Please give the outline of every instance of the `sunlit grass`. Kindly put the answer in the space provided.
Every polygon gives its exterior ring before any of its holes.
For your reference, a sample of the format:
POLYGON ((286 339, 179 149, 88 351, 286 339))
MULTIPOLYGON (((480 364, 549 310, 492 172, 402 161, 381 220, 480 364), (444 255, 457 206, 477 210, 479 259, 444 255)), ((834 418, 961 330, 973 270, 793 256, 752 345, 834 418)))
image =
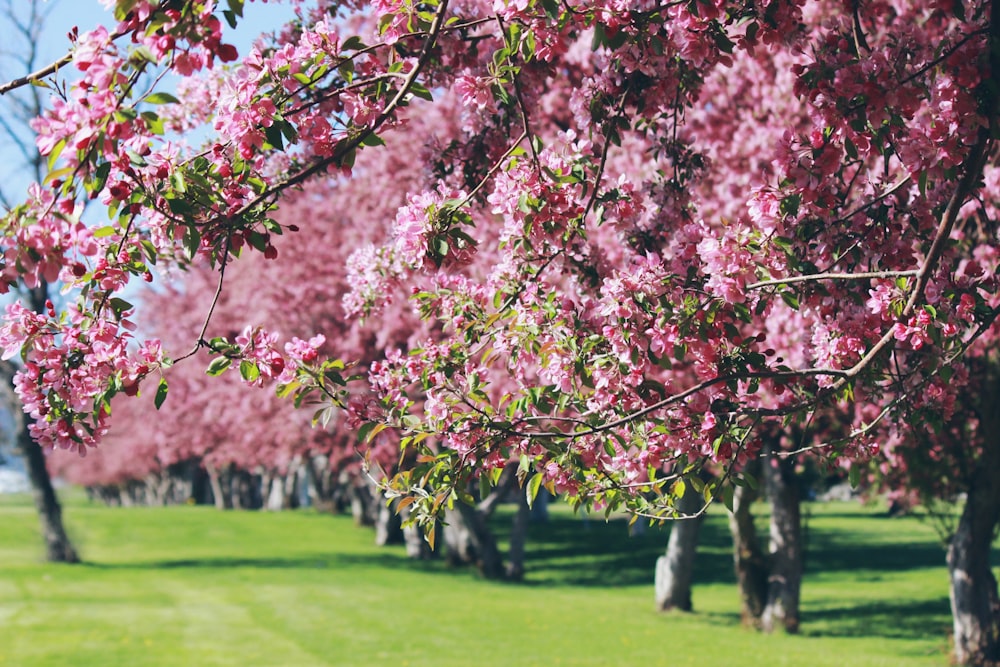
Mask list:
POLYGON ((222 513, 207 507, 109 509, 87 503, 77 494, 65 512, 69 529, 87 563, 79 567, 42 564, 36 519, 27 497, 0 501, 0 666, 195 665, 316 666, 320 665, 501 666, 534 665, 713 665, 906 666, 947 664, 948 605, 943 551, 931 527, 910 518, 891 519, 865 512, 853 505, 811 506, 808 524, 809 553, 804 591, 802 637, 762 636, 740 628, 725 518, 718 512, 703 527, 693 614, 658 614, 652 605, 652 565, 666 544, 665 529, 629 538, 623 521, 582 520, 557 507, 548 524, 533 524, 526 582, 517 586, 483 582, 473 572, 449 570, 442 562, 415 563, 406 559, 402 549, 373 547, 371 531, 354 527, 350 519, 310 513, 222 513))

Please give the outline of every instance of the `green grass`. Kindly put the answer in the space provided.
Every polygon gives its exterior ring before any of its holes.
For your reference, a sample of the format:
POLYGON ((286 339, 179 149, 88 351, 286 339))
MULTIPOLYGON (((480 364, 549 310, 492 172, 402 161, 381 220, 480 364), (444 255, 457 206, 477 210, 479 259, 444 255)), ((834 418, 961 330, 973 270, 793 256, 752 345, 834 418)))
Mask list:
POLYGON ((409 562, 400 548, 375 548, 370 531, 353 527, 350 519, 310 513, 222 513, 207 507, 109 509, 90 505, 77 496, 65 509, 68 526, 87 563, 78 567, 43 564, 33 508, 25 497, 0 501, 0 666, 285 666, 358 665, 496 667, 528 665, 686 665, 891 666, 946 665, 949 618, 943 552, 931 528, 913 519, 887 519, 848 505, 812 506, 808 524, 809 553, 803 595, 803 634, 795 637, 760 635, 740 627, 725 518, 711 515, 703 530, 693 614, 658 614, 652 609, 652 565, 665 546, 665 529, 628 539, 624 522, 591 519, 588 526, 557 507, 548 525, 533 524, 526 583, 513 586, 482 581, 469 571, 451 571, 442 563, 409 562))

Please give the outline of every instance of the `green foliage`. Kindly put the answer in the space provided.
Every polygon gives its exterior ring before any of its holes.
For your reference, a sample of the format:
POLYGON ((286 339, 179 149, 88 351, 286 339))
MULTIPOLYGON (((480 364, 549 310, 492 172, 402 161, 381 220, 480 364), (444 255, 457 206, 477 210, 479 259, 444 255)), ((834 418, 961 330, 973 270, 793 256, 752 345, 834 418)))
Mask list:
MULTIPOLYGON (((206 507, 107 509, 76 500, 67 507, 67 521, 88 563, 79 567, 42 564, 35 517, 28 498, 0 498, 0 617, 4 627, 0 664, 33 667, 73 665, 326 666, 379 664, 418 667, 466 667, 474 654, 477 667, 528 666, 668 665, 917 667, 947 664, 944 634, 949 622, 944 555, 930 527, 911 519, 887 519, 844 504, 812 509, 808 532, 810 548, 803 604, 803 637, 766 637, 740 628, 725 517, 717 511, 705 522, 696 580, 694 615, 654 613, 649 582, 653 562, 664 550, 667 528, 628 538, 624 518, 586 522, 556 504, 549 524, 531 524, 527 585, 503 585, 482 581, 467 570, 449 570, 442 562, 420 563, 407 560, 401 548, 375 548, 370 531, 354 528, 350 517, 330 517, 304 511, 280 513, 222 512, 206 507)), ((496 523, 499 532, 509 528, 510 510, 504 507, 496 523)))

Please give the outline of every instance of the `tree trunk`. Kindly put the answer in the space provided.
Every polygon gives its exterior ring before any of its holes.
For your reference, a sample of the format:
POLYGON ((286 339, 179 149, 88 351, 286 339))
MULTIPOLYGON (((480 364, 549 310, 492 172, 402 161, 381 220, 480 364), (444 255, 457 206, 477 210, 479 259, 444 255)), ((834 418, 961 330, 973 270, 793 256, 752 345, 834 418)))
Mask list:
POLYGON ((377 511, 375 503, 368 485, 355 479, 351 484, 350 506, 355 525, 360 526, 372 526, 376 523, 377 511))
POLYGON ((743 486, 734 488, 733 511, 729 517, 730 530, 733 540, 733 550, 734 566, 741 599, 741 618, 744 625, 758 627, 766 605, 768 586, 768 566, 767 559, 760 547, 751 510, 752 503, 756 497, 756 493, 748 487, 743 486))
POLYGON ((949 546, 947 557, 950 581, 950 597, 953 620, 955 662, 960 665, 981 666, 1000 664, 1000 602, 997 591, 997 583, 989 563, 992 537, 992 527, 996 521, 996 508, 985 507, 981 499, 970 493, 954 535, 949 546))
POLYGON ((484 513, 464 503, 458 502, 456 506, 456 512, 464 525, 471 547, 473 547, 476 565, 483 576, 488 579, 502 579, 505 575, 503 560, 494 537, 487 524, 484 513))
POLYGON ((402 544, 404 540, 401 517, 396 511, 397 502, 389 504, 379 490, 372 490, 377 498, 377 511, 375 523, 375 542, 377 546, 384 546, 392 544, 402 544))
POLYGON ((220 471, 210 464, 206 464, 206 470, 208 473, 215 506, 217 509, 224 510, 232 509, 232 497, 230 491, 231 477, 228 471, 220 471))
MULTIPOLYGON (((423 530, 418 526, 413 523, 402 528, 403 537, 406 549, 407 556, 412 559, 419 560, 427 560, 435 557, 437 552, 436 546, 433 550, 425 538, 423 530)), ((401 522, 405 524, 409 516, 409 508, 405 506, 400 514, 401 522)), ((436 526, 439 530, 441 526, 436 526)))
POLYGON ((334 500, 334 493, 336 489, 333 472, 330 468, 329 458, 324 455, 305 456, 304 462, 309 500, 312 506, 319 512, 334 512, 338 509, 334 500))
POLYGON ((963 510, 947 552, 950 586, 949 594, 953 617, 954 657, 956 664, 980 667, 1000 665, 1000 600, 997 583, 990 565, 991 547, 995 529, 1000 518, 1000 385, 994 380, 979 409, 982 455, 976 462, 963 510))
MULTIPOLYGON (((13 377, 17 370, 13 364, 3 361, 0 365, 0 371, 3 400, 15 421, 15 443, 18 453, 23 457, 27 474, 31 485, 33 498, 39 517, 43 539, 46 546, 46 557, 49 562, 79 563, 79 557, 65 531, 60 503, 56 494, 46 465, 44 452, 30 435, 31 418, 24 413, 13 389, 13 377)), ((35 289, 32 293, 31 306, 36 306, 35 289)), ((45 308, 43 298, 41 307, 45 308)))
MULTIPOLYGON (((46 546, 46 559, 51 562, 78 563, 80 559, 64 529, 61 507, 52 484, 46 466, 44 453, 41 448, 31 437, 26 426, 19 429, 18 438, 18 448, 24 460, 32 488, 32 494, 39 517, 44 541, 46 546)), ((28 422, 26 414, 21 421, 28 422)))
POLYGON ((265 473, 262 477, 262 487, 265 497, 264 508, 269 511, 281 511, 287 508, 285 504, 284 487, 282 476, 278 474, 265 473))
MULTIPOLYGON (((680 519, 673 521, 665 555, 657 559, 655 575, 655 599, 658 610, 663 611, 674 609, 685 611, 692 611, 692 598, 691 587, 700 529, 704 514, 696 518, 680 519)), ((703 497, 690 484, 686 484, 683 496, 678 500, 677 509, 681 514, 690 515, 697 513, 704 505, 703 497)))
POLYGON ((444 512, 443 536, 446 549, 445 557, 448 564, 455 567, 473 564, 477 561, 477 555, 470 529, 458 509, 449 509, 444 512))
MULTIPOLYGON (((513 519, 508 557, 508 562, 506 568, 506 577, 510 580, 519 581, 523 578, 525 570, 525 547, 527 539, 527 529, 532 508, 529 508, 526 495, 522 492, 518 494, 519 498, 518 509, 513 519)), ((541 491, 538 496, 542 495, 541 491)))
POLYGON ((764 444, 763 475, 771 505, 770 534, 770 570, 768 576, 767 603, 761 618, 761 627, 766 633, 782 628, 789 633, 797 633, 799 628, 799 609, 802 574, 802 554, 800 500, 799 486, 793 457, 782 457, 777 455, 780 450, 777 440, 768 439, 764 444))
MULTIPOLYGON (((19 400, 13 390, 13 377, 17 368, 7 360, 0 363, 0 386, 15 422, 15 443, 25 463, 46 547, 46 558, 52 562, 79 563, 80 559, 65 531, 60 503, 54 490, 41 448, 30 435, 31 418, 25 414, 19 400)), ((8 137, 20 143, 16 138, 22 129, 25 136, 32 136, 31 121, 42 114, 43 102, 38 88, 33 88, 26 99, 9 96, 6 101, 4 129, 8 137)), ((27 51, 17 59, 24 68, 23 74, 37 70, 39 55, 38 40, 33 38, 43 29, 48 11, 41 9, 41 0, 32 0, 27 4, 30 8, 25 22, 13 21, 17 33, 27 41, 27 51)), ((49 297, 48 283, 43 280, 31 288, 22 285, 21 291, 30 308, 36 313, 45 314, 49 297)), ((25 154, 27 165, 35 181, 41 184, 46 170, 46 159, 37 149, 25 154)), ((12 5, 7 3, 7 18, 14 18, 12 5)), ((7 202, 7 198, 0 191, 0 200, 7 202)))

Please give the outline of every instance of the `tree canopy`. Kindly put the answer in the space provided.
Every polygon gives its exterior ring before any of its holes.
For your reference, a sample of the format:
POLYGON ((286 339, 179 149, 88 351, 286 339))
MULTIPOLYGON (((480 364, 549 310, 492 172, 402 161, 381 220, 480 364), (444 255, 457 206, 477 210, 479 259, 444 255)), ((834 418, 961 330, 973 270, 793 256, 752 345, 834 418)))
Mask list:
MULTIPOLYGON (((76 34, 67 58, 0 91, 31 83, 52 88, 52 107, 33 124, 49 173, 3 221, 2 287, 59 280, 70 296, 69 305, 39 313, 13 303, 0 333, 5 356, 22 355, 17 388, 40 444, 84 453, 107 433, 113 396, 144 391, 169 404, 169 367, 207 350, 209 375, 236 372, 247 385, 268 385, 297 405, 313 404, 319 424, 341 415, 368 442, 387 436, 412 457, 383 482, 423 522, 468 493, 470 479, 489 488, 512 461, 530 498, 543 486, 596 508, 627 507, 638 516, 669 517, 690 485, 707 499, 731 500, 734 486, 757 484, 744 468, 775 430, 796 435, 789 455, 809 449, 858 473, 886 442, 920 448, 910 425, 946 432, 960 392, 990 394, 996 315, 998 173, 995 167, 999 14, 994 2, 741 0, 559 2, 555 0, 292 1, 297 17, 241 55, 225 38, 252 2, 106 0, 117 25, 76 34), (183 313, 184 331, 165 347, 137 324, 132 285, 183 270, 212 276, 200 289, 156 298, 183 313), (247 254, 276 263, 261 289, 285 291, 287 308, 238 327, 227 313, 225 289, 247 254), (396 324, 417 316, 423 324, 357 344, 353 319, 396 324), (90 225, 80 214, 86 201, 99 201, 108 221, 90 225), (366 160, 379 151, 406 157, 405 183, 389 158, 366 160), (319 299, 337 316, 312 318, 319 299), (279 235, 316 240, 282 247, 279 235)), ((248 303, 254 290, 234 284, 248 303)))

